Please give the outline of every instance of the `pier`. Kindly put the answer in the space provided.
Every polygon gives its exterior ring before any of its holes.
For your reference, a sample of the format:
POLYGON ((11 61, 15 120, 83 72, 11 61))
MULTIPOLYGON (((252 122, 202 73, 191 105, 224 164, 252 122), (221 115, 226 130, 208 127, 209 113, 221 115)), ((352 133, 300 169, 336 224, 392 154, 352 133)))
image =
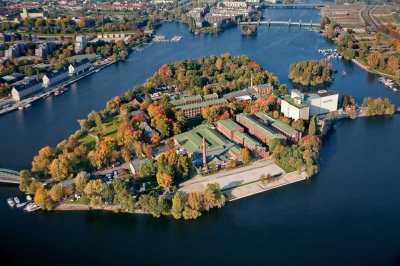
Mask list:
POLYGON ((271 26, 275 25, 280 26, 285 26, 292 27, 290 26, 309 27, 309 28, 316 27, 320 27, 320 24, 318 23, 313 23, 312 21, 308 22, 304 22, 301 20, 296 22, 296 21, 289 20, 287 21, 275 21, 268 20, 264 21, 255 21, 243 22, 239 22, 239 25, 255 25, 259 26, 262 25, 271 26))
POLYGON ((14 171, 14 170, 0 168, 0 183, 17 184, 21 183, 20 182, 20 174, 18 171, 14 171))

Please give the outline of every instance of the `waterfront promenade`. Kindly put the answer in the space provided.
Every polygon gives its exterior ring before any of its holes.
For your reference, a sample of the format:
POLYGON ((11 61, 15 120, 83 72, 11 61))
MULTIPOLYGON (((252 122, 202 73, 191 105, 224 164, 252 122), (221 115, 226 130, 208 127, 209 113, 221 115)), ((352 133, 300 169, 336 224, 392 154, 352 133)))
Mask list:
POLYGON ((20 182, 19 172, 12 170, 0 168, 0 183, 17 184, 21 183, 20 182))

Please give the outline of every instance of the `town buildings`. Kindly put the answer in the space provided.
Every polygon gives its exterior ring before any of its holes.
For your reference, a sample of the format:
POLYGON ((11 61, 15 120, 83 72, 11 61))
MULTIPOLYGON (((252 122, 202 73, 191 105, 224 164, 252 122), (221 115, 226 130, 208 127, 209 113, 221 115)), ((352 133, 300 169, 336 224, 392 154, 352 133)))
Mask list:
POLYGON ((12 92, 11 90, 12 99, 16 101, 19 101, 32 95, 42 90, 43 86, 42 82, 40 78, 36 76, 28 78, 27 78, 12 84, 12 92))
POLYGON ((304 94, 301 93, 297 90, 292 90, 291 95, 289 96, 284 97, 281 101, 281 113, 282 113, 287 117, 296 120, 300 119, 307 120, 309 119, 310 109, 310 107, 304 103, 304 94))
POLYGON ((23 8, 22 11, 22 13, 20 13, 21 19, 23 20, 27 18, 43 18, 44 16, 43 10, 41 10, 37 8, 23 8))
POLYGON ((256 85, 246 88, 242 90, 229 93, 223 95, 223 98, 228 99, 233 97, 237 101, 251 100, 257 98, 264 97, 268 95, 272 94, 274 89, 272 85, 268 83, 264 84, 256 85))
POLYGON ((35 50, 35 56, 41 57, 45 57, 51 53, 52 53, 56 46, 55 43, 51 42, 47 42, 49 43, 43 43, 39 44, 35 50))

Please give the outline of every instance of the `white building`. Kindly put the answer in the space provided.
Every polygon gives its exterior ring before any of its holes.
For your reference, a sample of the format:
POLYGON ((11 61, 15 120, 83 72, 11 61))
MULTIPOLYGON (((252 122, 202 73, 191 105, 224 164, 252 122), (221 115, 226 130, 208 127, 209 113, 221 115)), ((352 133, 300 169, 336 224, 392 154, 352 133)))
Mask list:
POLYGON ((316 93, 312 93, 307 95, 305 99, 305 104, 309 105, 310 107, 310 116, 318 115, 327 113, 335 111, 337 111, 337 108, 339 99, 339 95, 337 92, 330 90, 320 90, 316 93))
POLYGON ((281 113, 282 113, 287 117, 291 118, 295 120, 300 119, 307 120, 309 119, 310 107, 306 104, 304 102, 304 94, 297 90, 292 90, 291 95, 290 97, 285 97, 281 102, 281 113))
POLYGON ((83 51, 85 50, 87 45, 87 41, 86 37, 82 35, 77 35, 76 38, 74 46, 75 53, 85 52, 83 51))
POLYGON ((42 83, 38 77, 30 77, 32 78, 27 78, 17 82, 12 85, 12 92, 11 90, 12 98, 13 100, 18 101, 33 95, 43 89, 43 87, 42 83))
POLYGON ((70 64, 68 68, 69 74, 70 75, 79 75, 84 73, 88 71, 92 68, 92 66, 88 59, 85 58, 85 59, 70 64))
POLYGON ((57 70, 51 71, 45 74, 42 79, 44 87, 49 88, 47 87, 53 86, 67 80, 69 77, 69 76, 68 72, 64 69, 61 69, 57 70))

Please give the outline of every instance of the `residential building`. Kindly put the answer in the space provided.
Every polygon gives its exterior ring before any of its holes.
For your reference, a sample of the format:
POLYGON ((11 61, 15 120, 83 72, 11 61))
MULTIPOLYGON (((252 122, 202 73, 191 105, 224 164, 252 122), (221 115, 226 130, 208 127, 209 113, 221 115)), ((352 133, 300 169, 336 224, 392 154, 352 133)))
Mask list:
POLYGON ((46 88, 59 84, 69 79, 70 77, 66 69, 62 68, 63 69, 55 70, 51 71, 45 74, 42 79, 43 81, 43 86, 46 88))
POLYGON ((26 50, 28 49, 28 45, 25 43, 16 43, 5 50, 5 57, 10 58, 15 57, 19 57, 25 54, 26 50))
POLYGON ((282 113, 287 117, 296 120, 300 119, 307 120, 309 119, 310 109, 308 105, 304 103, 304 94, 297 90, 292 90, 291 92, 291 96, 287 96, 282 99, 281 102, 281 113, 282 113))
POLYGON ((75 53, 79 53, 84 52, 87 46, 87 38, 83 35, 78 35, 75 40, 74 47, 75 53))
POLYGON ((16 73, 13 73, 9 75, 3 76, 1 79, 8 84, 12 84, 23 79, 24 77, 24 75, 20 73, 14 72, 16 73))
POLYGON ((273 128, 277 131, 283 135, 287 137, 287 138, 290 142, 295 143, 299 142, 302 136, 302 133, 294 129, 294 128, 278 119, 275 119, 264 112, 259 112, 254 115, 256 116, 263 121, 264 124, 273 128))
POLYGON ((11 90, 12 99, 16 101, 19 101, 23 99, 33 95, 37 93, 43 89, 43 85, 39 77, 35 76, 34 77, 28 78, 22 80, 12 84, 12 92, 11 90))
POLYGON ((39 44, 37 48, 35 50, 35 56, 41 57, 45 57, 49 54, 52 53, 55 47, 55 43, 51 42, 47 43, 45 43, 39 44))
POLYGON ((336 91, 330 90, 320 90, 316 93, 312 93, 308 94, 305 98, 305 103, 309 105, 310 107, 310 116, 318 115, 327 113, 335 111, 337 111, 338 103, 339 99, 339 95, 336 91))
POLYGON ((214 93, 213 94, 203 95, 205 96, 198 95, 190 96, 175 100, 170 101, 171 104, 175 107, 183 106, 192 104, 197 103, 199 103, 218 99, 218 94, 214 93))
POLYGON ((70 64, 68 68, 69 73, 71 76, 74 75, 80 75, 88 71, 93 67, 89 60, 86 58, 84 59, 70 64))
POLYGON ((247 9, 248 7, 248 3, 244 1, 221 1, 223 2, 219 2, 218 5, 219 7, 232 8, 242 8, 247 9))
POLYGON ((259 122, 250 115, 251 114, 241 113, 243 114, 238 114, 236 117, 236 121, 247 129, 250 134, 255 136, 265 144, 269 144, 271 140, 278 139, 282 144, 286 143, 286 137, 279 133, 278 133, 259 122))
POLYGON ((230 140, 245 147, 251 151, 257 157, 266 157, 266 151, 265 147, 263 147, 261 143, 255 140, 251 137, 248 134, 244 133, 244 128, 239 125, 229 118, 225 120, 219 120, 216 125, 217 130, 227 137, 230 140))

